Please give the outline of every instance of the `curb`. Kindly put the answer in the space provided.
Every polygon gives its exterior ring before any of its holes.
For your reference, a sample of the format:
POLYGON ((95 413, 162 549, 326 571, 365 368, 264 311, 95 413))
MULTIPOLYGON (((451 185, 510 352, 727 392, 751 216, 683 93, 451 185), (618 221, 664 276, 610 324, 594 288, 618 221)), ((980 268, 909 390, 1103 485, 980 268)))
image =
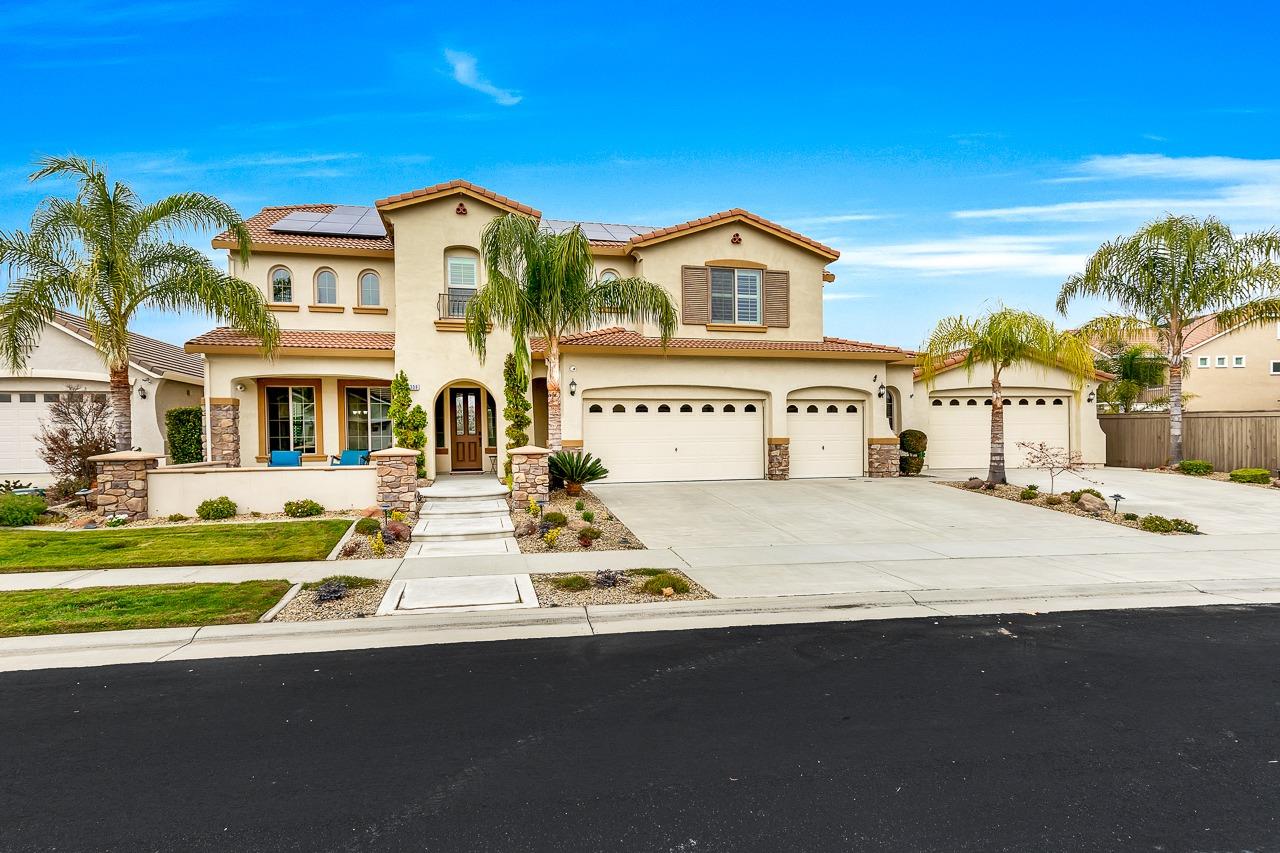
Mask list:
POLYGON ((259 623, 264 623, 271 622, 298 594, 302 588, 302 582, 294 584, 276 604, 261 616, 258 620, 259 623))

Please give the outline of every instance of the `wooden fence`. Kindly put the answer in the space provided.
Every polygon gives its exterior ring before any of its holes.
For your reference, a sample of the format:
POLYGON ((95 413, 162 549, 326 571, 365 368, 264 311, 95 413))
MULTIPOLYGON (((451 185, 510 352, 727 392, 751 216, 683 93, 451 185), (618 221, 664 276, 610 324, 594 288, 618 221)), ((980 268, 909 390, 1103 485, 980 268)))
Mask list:
MULTIPOLYGON (((1184 458, 1211 461, 1217 470, 1227 471, 1243 467, 1280 468, 1280 411, 1262 412, 1185 412, 1183 424, 1184 458)), ((1169 455, 1169 418, 1167 413, 1099 414, 1099 421, 1107 439, 1106 461, 1109 466, 1148 468, 1166 465, 1169 455)))

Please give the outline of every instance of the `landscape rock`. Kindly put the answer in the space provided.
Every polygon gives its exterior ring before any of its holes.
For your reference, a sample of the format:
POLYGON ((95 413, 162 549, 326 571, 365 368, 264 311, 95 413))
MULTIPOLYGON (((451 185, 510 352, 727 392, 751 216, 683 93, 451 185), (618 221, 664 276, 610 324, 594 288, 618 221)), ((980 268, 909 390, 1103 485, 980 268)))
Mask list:
POLYGON ((973 490, 981 489, 983 486, 985 481, 980 478, 972 477, 967 480, 964 485, 965 488, 973 490))
POLYGON ((1089 493, 1083 493, 1076 504, 1082 509, 1091 513, 1096 513, 1108 510, 1110 508, 1105 500, 1101 499, 1094 495, 1089 493))

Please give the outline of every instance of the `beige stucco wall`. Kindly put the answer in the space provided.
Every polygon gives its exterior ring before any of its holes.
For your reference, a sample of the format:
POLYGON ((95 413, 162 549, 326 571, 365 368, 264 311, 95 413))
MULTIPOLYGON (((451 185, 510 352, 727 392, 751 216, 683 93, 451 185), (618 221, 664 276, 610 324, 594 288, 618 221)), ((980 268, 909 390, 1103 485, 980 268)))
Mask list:
POLYGON ((335 329, 389 331, 393 329, 396 300, 394 276, 394 262, 388 258, 367 258, 306 253, 254 252, 247 266, 241 266, 236 255, 229 252, 231 273, 258 286, 267 298, 271 300, 270 273, 278 266, 288 267, 293 277, 293 303, 300 309, 296 312, 280 311, 274 313, 282 329, 335 329), (381 307, 389 309, 389 314, 366 314, 353 310, 358 304, 358 277, 366 270, 377 271, 381 280, 381 307), (338 284, 338 306, 343 309, 341 313, 319 312, 309 309, 315 302, 315 274, 325 268, 335 271, 338 284))
POLYGON ((342 510, 362 508, 377 504, 377 479, 375 466, 342 468, 314 467, 264 470, 252 467, 232 469, 218 468, 165 470, 162 466, 148 476, 148 512, 154 518, 177 513, 193 517, 200 502, 221 496, 231 497, 240 512, 280 513, 286 501, 308 498, 317 501, 328 510, 342 510))
MULTIPOLYGON (((1084 464, 1097 465, 1106 464, 1106 439, 1098 421, 1096 405, 1086 402, 1088 395, 1096 390, 1098 381, 1089 381, 1077 394, 1065 370, 1029 365, 1016 365, 1002 371, 1002 386, 1005 396, 1042 396, 1049 394, 1068 397, 1071 450, 1080 450, 1084 464)), ((931 423, 930 394, 964 391, 983 399, 990 397, 990 369, 980 364, 971 377, 963 367, 949 370, 938 375, 931 387, 920 381, 915 382, 908 406, 910 416, 908 426, 922 430, 929 436, 936 428, 931 423)))
POLYGON ((1206 342, 1186 355, 1187 370, 1184 375, 1184 392, 1197 395, 1187 403, 1187 409, 1194 411, 1263 411, 1280 409, 1280 375, 1271 375, 1271 361, 1280 361, 1280 331, 1275 324, 1270 323, 1232 331, 1206 342), (1245 355, 1245 367, 1231 367, 1234 356, 1245 355), (1216 358, 1226 357, 1228 367, 1216 367, 1216 358), (1209 358, 1209 367, 1199 367, 1199 357, 1209 358))

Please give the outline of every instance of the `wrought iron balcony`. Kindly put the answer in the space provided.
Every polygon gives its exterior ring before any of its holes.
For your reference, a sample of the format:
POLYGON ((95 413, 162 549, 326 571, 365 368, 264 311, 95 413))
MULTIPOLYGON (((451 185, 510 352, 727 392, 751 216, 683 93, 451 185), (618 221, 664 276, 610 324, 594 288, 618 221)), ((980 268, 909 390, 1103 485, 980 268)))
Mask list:
POLYGON ((474 289, 460 288, 451 288, 446 292, 441 294, 438 301, 439 313, 439 318, 443 320, 460 320, 465 319, 467 306, 475 293, 474 289))

